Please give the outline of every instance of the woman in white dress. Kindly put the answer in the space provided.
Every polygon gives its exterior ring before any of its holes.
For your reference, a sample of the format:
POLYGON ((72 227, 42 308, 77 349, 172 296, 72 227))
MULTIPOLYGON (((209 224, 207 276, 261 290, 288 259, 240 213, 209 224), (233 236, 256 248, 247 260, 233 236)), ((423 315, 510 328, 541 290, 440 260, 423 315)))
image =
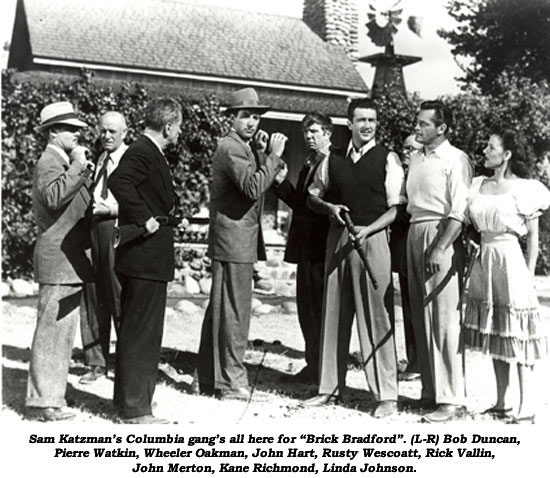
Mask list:
POLYGON ((498 418, 509 418, 513 423, 534 422, 535 416, 534 363, 548 355, 549 342, 545 320, 540 314, 538 301, 533 282, 534 271, 538 253, 538 218, 543 210, 550 206, 550 192, 540 181, 520 178, 515 174, 514 161, 518 159, 515 133, 508 131, 501 134, 492 134, 484 151, 485 157, 484 166, 493 171, 493 176, 474 178, 469 195, 468 203, 470 220, 481 235, 480 253, 472 269, 466 304, 466 310, 463 333, 466 347, 484 352, 492 357, 496 377, 497 395, 496 404, 487 412, 498 418), (513 417, 505 401, 509 383, 510 366, 516 362, 518 371, 520 399, 518 413, 513 417), (526 236, 527 249, 524 257, 518 240, 519 236, 526 236))

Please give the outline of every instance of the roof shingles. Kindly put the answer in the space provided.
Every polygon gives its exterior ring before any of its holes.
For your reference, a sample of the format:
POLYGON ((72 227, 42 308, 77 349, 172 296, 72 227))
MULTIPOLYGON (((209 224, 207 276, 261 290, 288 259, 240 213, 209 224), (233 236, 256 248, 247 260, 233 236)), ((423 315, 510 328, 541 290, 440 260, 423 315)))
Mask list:
POLYGON ((352 63, 341 48, 326 44, 298 18, 203 5, 183 0, 24 0, 29 29, 32 52, 34 56, 85 62, 262 81, 304 86, 357 91, 365 91, 365 84, 352 63))

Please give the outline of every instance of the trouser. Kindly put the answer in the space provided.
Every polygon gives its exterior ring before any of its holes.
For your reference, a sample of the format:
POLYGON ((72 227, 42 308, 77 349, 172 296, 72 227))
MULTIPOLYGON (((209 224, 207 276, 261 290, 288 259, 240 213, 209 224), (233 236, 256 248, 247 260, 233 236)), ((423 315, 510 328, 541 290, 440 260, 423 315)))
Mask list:
POLYGON ((416 344, 414 336, 413 326, 411 314, 411 309, 407 271, 400 271, 398 274, 400 286, 403 320, 404 334, 407 359, 410 364, 414 364, 417 359, 416 344))
POLYGON ((253 263, 235 263, 212 260, 212 284, 210 298, 202 326, 197 371, 201 392, 211 393, 216 389, 225 390, 248 386, 248 378, 244 360, 250 325, 253 267, 253 263))
POLYGON ((318 376, 319 371, 320 337, 321 332, 322 316, 324 281, 324 261, 313 261, 308 259, 304 254, 300 254, 296 272, 296 294, 298 318, 305 343, 305 358, 308 368, 318 376))
POLYGON ((95 299, 93 282, 84 284, 40 284, 39 289, 37 321, 32 344, 27 391, 26 406, 44 408, 53 407, 62 407, 66 405, 65 397, 68 373, 77 325, 77 316, 70 313, 79 307, 81 323, 88 322, 86 315, 92 311, 95 299))
POLYGON ((376 400, 396 400, 398 392, 396 354, 394 332, 393 290, 391 279, 391 265, 387 234, 385 230, 371 236, 361 245, 365 250, 379 287, 375 289, 358 254, 353 248, 347 230, 342 227, 331 225, 327 240, 327 252, 325 264, 325 289, 321 346, 320 394, 338 394, 344 391, 352 324, 355 315, 357 319, 357 326, 364 370, 369 388, 376 400))
POLYGON ((94 217, 91 230, 92 256, 96 286, 97 306, 97 313, 88 315, 89 322, 81 323, 82 339, 85 359, 85 363, 91 366, 97 366, 106 367, 109 355, 111 330, 111 317, 114 322, 116 332, 118 333, 120 318, 120 285, 114 271, 115 254, 112 243, 115 223, 115 219, 94 217))
POLYGON ((114 403, 122 418, 132 418, 151 414, 151 405, 157 378, 164 323, 167 293, 167 282, 130 277, 120 274, 118 278, 121 285, 121 318, 119 334, 117 342, 114 393, 114 403))
POLYGON ((444 229, 444 221, 427 221, 412 224, 409 230, 407 248, 409 283, 412 317, 422 384, 422 397, 435 400, 439 404, 463 405, 464 401, 463 355, 460 344, 461 322, 461 313, 459 304, 461 273, 464 262, 464 252, 459 238, 452 247, 446 250, 439 272, 432 275, 427 274, 425 266, 426 257, 444 229))

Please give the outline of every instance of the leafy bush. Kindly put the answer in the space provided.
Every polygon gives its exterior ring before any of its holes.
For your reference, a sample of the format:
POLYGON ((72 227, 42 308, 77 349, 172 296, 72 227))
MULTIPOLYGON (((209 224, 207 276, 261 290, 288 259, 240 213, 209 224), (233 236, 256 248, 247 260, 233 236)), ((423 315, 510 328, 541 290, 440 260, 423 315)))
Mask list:
MULTIPOLYGON (((33 169, 46 144, 46 138, 35 132, 41 110, 45 105, 54 101, 66 100, 73 103, 84 119, 91 127, 83 131, 82 143, 90 147, 96 158, 101 150, 96 128, 102 113, 111 110, 119 111, 126 116, 129 128, 127 142, 133 142, 143 128, 143 109, 151 97, 146 87, 138 83, 125 83, 116 87, 96 84, 90 73, 83 70, 80 78, 43 83, 19 82, 12 71, 2 71, 2 187, 3 202, 2 225, 2 266, 3 276, 29 277, 32 272, 32 252, 36 236, 36 228, 32 215, 31 185, 33 169)), ((210 179, 211 159, 219 137, 224 134, 228 126, 227 119, 221 114, 218 102, 211 96, 198 103, 191 103, 184 98, 177 97, 182 106, 183 122, 178 144, 165 152, 172 169, 177 199, 175 212, 187 216, 197 212, 200 205, 208 202, 208 184, 210 179)), ((179 240, 187 240, 180 235, 179 240)))
MULTIPOLYGON (((58 80, 46 83, 19 82, 12 72, 5 70, 2 74, 2 136, 3 252, 2 263, 4 276, 30 276, 32 271, 32 250, 36 236, 36 230, 31 211, 31 188, 33 167, 45 147, 46 140, 35 132, 41 108, 52 101, 67 100, 73 103, 92 127, 84 131, 83 140, 98 155, 100 148, 94 128, 103 112, 116 109, 126 116, 129 126, 128 142, 136 139, 143 126, 143 109, 155 90, 157 95, 159 89, 137 83, 127 83, 114 87, 103 81, 93 79, 91 74, 84 71, 78 80, 58 80)), ((454 111, 455 125, 450 134, 451 142, 468 153, 471 159, 479 162, 491 128, 497 124, 507 124, 524 137, 526 146, 523 162, 532 175, 549 186, 550 124, 550 90, 546 82, 534 83, 529 80, 501 74, 490 95, 483 95, 474 87, 456 96, 447 96, 442 98, 454 111)), ((166 154, 172 169, 177 197, 177 212, 187 216, 196 212, 200 206, 208 203, 211 160, 218 138, 226 132, 228 123, 214 97, 208 97, 199 103, 192 103, 179 96, 183 112, 182 131, 177 145, 169 149, 166 154)), ((398 94, 387 94, 378 96, 380 122, 378 136, 382 143, 400 153, 403 140, 414 131, 416 113, 421 100, 416 94, 406 98, 398 94)), ((547 214, 541 218, 540 251, 537 272, 550 273, 550 219, 547 214)), ((178 253, 177 261, 179 266, 197 259, 203 262, 200 275, 209 269, 203 253, 178 253)), ((202 232, 190 231, 187 236, 177 238, 188 243, 204 239, 202 232)))

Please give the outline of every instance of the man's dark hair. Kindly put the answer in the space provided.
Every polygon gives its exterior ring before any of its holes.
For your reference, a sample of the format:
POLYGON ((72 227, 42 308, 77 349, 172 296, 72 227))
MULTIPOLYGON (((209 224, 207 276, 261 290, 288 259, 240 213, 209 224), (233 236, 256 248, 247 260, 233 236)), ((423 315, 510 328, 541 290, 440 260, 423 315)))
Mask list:
POLYGON ((349 121, 353 121, 354 111, 359 108, 371 109, 375 111, 378 118, 378 109, 375 102, 370 98, 366 97, 364 98, 356 98, 351 100, 348 106, 347 116, 349 121))
POLYGON ((333 129, 333 125, 332 121, 330 117, 320 112, 316 111, 305 115, 302 121, 302 127, 305 132, 311 125, 317 124, 321 126, 323 130, 332 133, 333 129))
POLYGON ((453 117, 451 109, 449 108, 439 100, 433 100, 429 101, 425 101, 420 104, 420 110, 434 110, 434 123, 438 126, 444 123, 447 127, 445 133, 446 135, 448 131, 453 125, 453 117))
POLYGON ((173 123, 179 121, 182 116, 181 106, 175 99, 167 97, 160 97, 150 101, 145 108, 145 126, 155 131, 161 131, 167 123, 173 123))

